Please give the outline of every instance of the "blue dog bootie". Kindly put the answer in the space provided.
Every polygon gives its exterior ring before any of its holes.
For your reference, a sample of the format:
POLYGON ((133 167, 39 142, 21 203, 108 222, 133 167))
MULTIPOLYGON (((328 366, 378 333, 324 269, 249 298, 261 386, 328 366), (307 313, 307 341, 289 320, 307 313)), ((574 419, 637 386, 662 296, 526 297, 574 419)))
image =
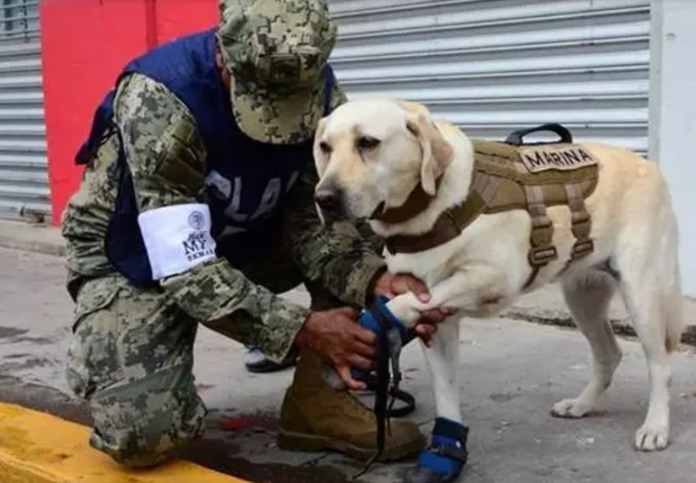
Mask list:
POLYGON ((468 438, 468 428, 462 424, 443 418, 437 418, 432 433, 432 440, 429 448, 420 453, 417 466, 406 475, 405 483, 448 483, 454 481, 461 473, 468 460, 467 442, 468 438))

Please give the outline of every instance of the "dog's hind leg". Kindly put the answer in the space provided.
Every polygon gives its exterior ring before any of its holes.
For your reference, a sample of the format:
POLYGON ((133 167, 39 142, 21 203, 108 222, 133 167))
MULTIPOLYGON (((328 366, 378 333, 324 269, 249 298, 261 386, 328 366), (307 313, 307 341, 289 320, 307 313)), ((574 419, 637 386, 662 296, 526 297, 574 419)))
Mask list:
POLYGON ((636 433, 635 442, 636 448, 640 450, 651 451, 663 449, 667 446, 669 435, 669 414, 671 373, 666 346, 666 336, 662 320, 665 316, 660 295, 661 289, 657 287, 654 279, 646 274, 639 278, 631 277, 621 283, 621 289, 627 308, 633 319, 636 332, 642 344, 647 361, 650 385, 649 407, 644 423, 636 433))
POLYGON ((622 358, 622 354, 608 318, 608 309, 616 289, 617 283, 610 275, 597 271, 587 271, 562 280, 563 295, 575 322, 590 344, 593 358, 593 372, 589 382, 579 396, 573 399, 565 399, 555 404, 551 412, 555 417, 578 418, 585 416, 594 409, 598 400, 610 386, 614 373, 622 358))
POLYGON ((669 364, 669 353, 677 347, 683 327, 681 312, 682 298, 677 253, 678 234, 673 215, 663 208, 659 221, 654 223, 645 222, 641 227, 646 226, 655 231, 653 236, 636 237, 634 232, 634 239, 647 241, 642 244, 623 244, 623 248, 615 257, 621 276, 620 289, 628 311, 633 320, 636 333, 642 345, 646 358, 650 385, 649 406, 643 425, 637 430, 635 437, 636 450, 653 451, 666 448, 669 442, 671 368, 669 364))

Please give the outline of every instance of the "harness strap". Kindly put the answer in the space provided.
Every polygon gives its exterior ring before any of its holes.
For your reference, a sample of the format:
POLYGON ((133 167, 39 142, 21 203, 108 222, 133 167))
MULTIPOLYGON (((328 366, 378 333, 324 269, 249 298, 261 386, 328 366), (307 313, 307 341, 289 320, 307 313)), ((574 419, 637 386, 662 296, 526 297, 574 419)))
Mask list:
POLYGON ((385 243, 386 249, 391 253, 411 253, 423 251, 446 243, 460 235, 462 231, 476 219, 486 206, 492 204, 503 178, 478 171, 474 171, 470 191, 468 197, 464 202, 445 211, 439 216, 431 229, 426 233, 415 235, 397 235, 386 238, 385 243))
MULTIPOLYGON (((478 193, 485 205, 490 205, 493 201, 498 191, 502 179, 501 177, 492 175, 478 171, 473 175, 472 185, 472 189, 478 193)), ((469 223, 474 220, 467 220, 469 223)))
POLYGON ((580 186, 576 184, 567 184, 564 185, 572 218, 572 232, 576 239, 571 251, 571 260, 575 261, 587 255, 593 251, 594 247, 593 241, 590 237, 591 231, 591 219, 589 213, 587 212, 582 191, 580 186))
POLYGON ((530 214, 532 224, 530 238, 531 246, 528 255, 528 260, 532 268, 532 272, 522 288, 527 288, 533 283, 537 276, 540 269, 558 257, 556 247, 552 244, 553 236, 553 223, 547 215, 542 186, 526 185, 524 186, 527 202, 527 208, 530 214))

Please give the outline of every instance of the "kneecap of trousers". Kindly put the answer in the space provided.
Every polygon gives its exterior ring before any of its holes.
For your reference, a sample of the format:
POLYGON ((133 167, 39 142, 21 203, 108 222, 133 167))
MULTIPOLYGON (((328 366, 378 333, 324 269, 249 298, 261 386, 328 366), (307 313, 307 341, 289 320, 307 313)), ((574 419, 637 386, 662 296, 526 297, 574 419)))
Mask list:
POLYGON ((74 335, 67 356, 67 377, 69 385, 76 395, 88 401, 94 421, 90 444, 123 465, 138 467, 155 465, 169 458, 189 441, 202 433, 206 409, 196 390, 192 373, 193 361, 193 348, 198 324, 173 308, 173 303, 157 291, 145 291, 132 288, 120 277, 107 277, 86 282, 79 292, 74 323, 74 335))
POLYGON ((94 423, 94 428, 90 441, 93 447, 107 454, 120 464, 131 467, 145 467, 157 465, 173 457, 192 440, 202 435, 206 410, 196 391, 190 367, 172 367, 149 375, 142 380, 109 389, 94 396, 90 401, 94 423))

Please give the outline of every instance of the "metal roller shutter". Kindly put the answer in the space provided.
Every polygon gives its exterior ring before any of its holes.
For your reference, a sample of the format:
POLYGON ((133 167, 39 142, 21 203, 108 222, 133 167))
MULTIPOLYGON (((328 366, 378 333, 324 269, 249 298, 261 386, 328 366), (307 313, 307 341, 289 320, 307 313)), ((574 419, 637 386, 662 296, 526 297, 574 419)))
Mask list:
POLYGON ((0 218, 19 218, 31 215, 34 219, 50 213, 49 189, 46 148, 38 14, 39 0, 1 0, 0 5, 0 218))
POLYGON ((648 147, 650 0, 567 0, 557 1, 521 0, 329 0, 331 13, 339 27, 339 41, 332 57, 337 76, 351 98, 373 95, 384 95, 423 102, 439 117, 453 121, 472 137, 501 139, 511 130, 551 122, 559 122, 571 128, 577 140, 591 140, 615 143, 645 154, 648 147))

